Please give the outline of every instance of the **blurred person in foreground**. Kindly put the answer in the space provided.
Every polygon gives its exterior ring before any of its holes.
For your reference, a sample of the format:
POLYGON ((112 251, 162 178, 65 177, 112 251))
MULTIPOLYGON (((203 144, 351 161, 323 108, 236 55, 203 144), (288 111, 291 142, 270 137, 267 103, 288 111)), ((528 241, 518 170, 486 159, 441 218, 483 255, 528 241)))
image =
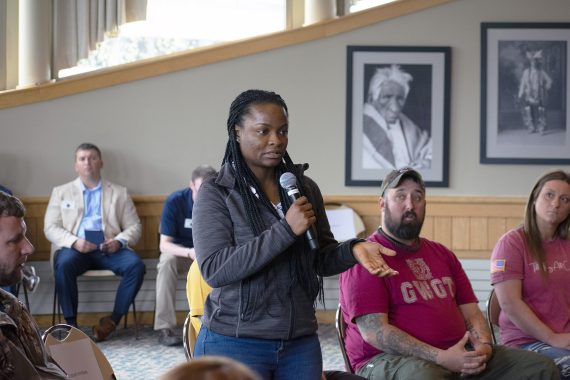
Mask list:
POLYGON ((179 365, 173 368, 161 376, 159 380, 263 380, 245 365, 230 358, 217 356, 205 356, 179 365))
MULTIPOLYGON (((45 379, 67 379, 65 372, 59 367, 47 353, 41 339, 38 327, 31 315, 19 300, 9 293, 0 288, 0 379, 24 379, 28 380, 45 379)), ((22 280, 22 271, 27 259, 35 249, 26 236, 25 209, 22 203, 16 198, 0 191, 0 286, 6 286, 16 284, 22 280)))

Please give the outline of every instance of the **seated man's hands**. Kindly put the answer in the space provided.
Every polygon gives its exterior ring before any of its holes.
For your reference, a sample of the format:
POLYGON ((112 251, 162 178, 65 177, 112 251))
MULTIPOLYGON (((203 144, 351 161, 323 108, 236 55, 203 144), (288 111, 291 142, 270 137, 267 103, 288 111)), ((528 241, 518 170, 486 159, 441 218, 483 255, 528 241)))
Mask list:
POLYGON ((94 244, 84 239, 78 238, 73 244, 71 248, 72 248, 81 253, 88 253, 96 250, 97 246, 94 244))
POLYGON ((121 242, 117 240, 113 239, 106 239, 101 245, 100 250, 105 253, 112 254, 118 251, 122 246, 121 242))
POLYGON ((486 358, 486 361, 490 360, 493 353, 493 349, 491 343, 489 342, 484 342, 480 341, 477 337, 472 334, 470 334, 469 339, 474 350, 475 351, 481 354, 484 354, 486 358))
POLYGON ((475 375, 481 373, 486 367, 486 362, 490 357, 485 350, 484 345, 492 352, 491 346, 480 344, 478 348, 473 351, 466 351, 465 346, 470 337, 469 332, 466 332, 462 339, 453 346, 446 350, 441 350, 436 359, 437 364, 438 364, 449 370, 457 373, 461 373, 462 376, 475 375))

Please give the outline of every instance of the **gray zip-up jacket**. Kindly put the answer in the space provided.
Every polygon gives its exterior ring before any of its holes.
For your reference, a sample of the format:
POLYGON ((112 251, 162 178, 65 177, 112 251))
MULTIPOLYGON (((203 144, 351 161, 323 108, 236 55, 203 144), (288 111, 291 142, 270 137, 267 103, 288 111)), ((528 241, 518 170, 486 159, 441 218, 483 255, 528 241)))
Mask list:
MULTIPOLYGON (((271 211, 261 206, 261 216, 269 228, 255 238, 248 223, 244 203, 238 192, 234 177, 228 165, 224 165, 217 177, 205 180, 198 193, 193 212, 193 237, 197 260, 202 274, 207 283, 214 288, 205 302, 203 325, 215 333, 229 336, 271 339, 291 339, 315 333, 317 329, 314 302, 293 278, 290 248, 297 238, 285 220, 277 217, 271 211)), ((345 271, 357 262, 352 253, 352 246, 356 239, 340 243, 334 240, 326 215, 321 193, 316 183, 304 176, 304 193, 312 204, 317 218, 315 228, 320 249, 309 254, 323 256, 319 275, 330 276, 345 271)))

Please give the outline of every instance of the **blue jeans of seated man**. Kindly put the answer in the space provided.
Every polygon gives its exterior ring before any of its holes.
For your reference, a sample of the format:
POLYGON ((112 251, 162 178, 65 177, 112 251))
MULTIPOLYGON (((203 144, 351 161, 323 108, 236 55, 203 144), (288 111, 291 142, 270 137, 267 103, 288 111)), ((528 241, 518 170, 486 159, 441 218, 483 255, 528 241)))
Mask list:
POLYGON ((570 379, 570 350, 562 348, 553 347, 547 344, 540 341, 535 342, 519 346, 522 349, 535 352, 545 356, 551 358, 559 369, 561 378, 564 379, 570 379))
POLYGON ((65 319, 76 318, 78 305, 78 296, 77 277, 88 270, 110 270, 122 277, 116 295, 113 313, 123 315, 127 313, 142 284, 146 268, 139 256, 134 252, 128 249, 121 249, 113 254, 105 254, 99 250, 88 253, 82 253, 70 248, 62 248, 56 252, 54 267, 57 296, 65 319))
POLYGON ((277 340, 250 338, 239 338, 222 335, 213 332, 202 326, 196 342, 194 353, 196 357, 207 355, 215 355, 229 357, 243 363, 256 372, 265 380, 269 379, 278 380, 320 380, 322 372, 322 357, 320 343, 316 334, 290 340, 277 340))

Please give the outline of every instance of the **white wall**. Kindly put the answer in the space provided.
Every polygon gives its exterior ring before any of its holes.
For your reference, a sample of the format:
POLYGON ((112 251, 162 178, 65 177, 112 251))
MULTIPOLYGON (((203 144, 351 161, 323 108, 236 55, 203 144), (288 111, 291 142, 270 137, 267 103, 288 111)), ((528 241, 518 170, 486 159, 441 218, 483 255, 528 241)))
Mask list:
POLYGON ((309 174, 319 183, 324 194, 374 194, 378 190, 372 187, 344 187, 345 148, 346 45, 452 46, 450 188, 429 190, 433 195, 526 195, 537 177, 550 167, 535 165, 479 165, 480 59, 480 22, 568 21, 570 6, 567 0, 459 0, 454 2, 340 35, 242 58, 41 103, 0 110, 0 183, 25 196, 48 196, 53 186, 74 178, 72 166, 74 148, 82 141, 97 143, 103 150, 106 177, 125 185, 135 194, 166 194, 185 185, 192 168, 203 163, 218 165, 222 158, 226 140, 226 121, 229 104, 238 93, 249 88, 273 89, 283 96, 290 109, 290 136, 289 151, 294 161, 311 163, 309 174))

